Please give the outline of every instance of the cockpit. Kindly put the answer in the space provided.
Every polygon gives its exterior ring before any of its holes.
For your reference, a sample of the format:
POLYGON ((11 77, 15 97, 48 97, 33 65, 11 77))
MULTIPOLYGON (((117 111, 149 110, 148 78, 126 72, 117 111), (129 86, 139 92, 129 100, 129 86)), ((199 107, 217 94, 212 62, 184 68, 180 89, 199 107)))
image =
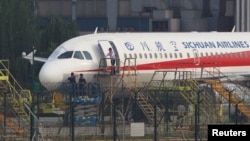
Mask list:
POLYGON ((87 51, 81 51, 77 50, 73 51, 72 50, 70 51, 63 47, 64 46, 60 46, 49 56, 48 60, 61 59, 68 59, 73 58, 83 60, 92 60, 92 58, 91 54, 87 51))
POLYGON ((91 54, 87 51, 67 51, 58 56, 58 59, 66 59, 73 58, 82 60, 86 59, 87 60, 92 60, 92 58, 91 54))

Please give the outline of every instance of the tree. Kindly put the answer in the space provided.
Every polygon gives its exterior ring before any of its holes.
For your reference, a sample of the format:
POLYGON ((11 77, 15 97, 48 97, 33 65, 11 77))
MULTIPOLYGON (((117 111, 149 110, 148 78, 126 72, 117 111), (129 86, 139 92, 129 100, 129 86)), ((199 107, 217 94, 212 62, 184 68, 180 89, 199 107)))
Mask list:
POLYGON ((0 59, 8 59, 10 63, 10 70, 13 75, 20 80, 23 80, 19 83, 25 82, 27 80, 28 76, 27 72, 29 68, 26 63, 25 64, 21 58, 21 53, 25 50, 31 50, 32 46, 36 46, 39 44, 38 23, 37 17, 35 13, 35 9, 34 4, 35 0, 1 0, 0 3, 0 59))
MULTIPOLYGON (((78 35, 78 31, 74 22, 70 20, 64 19, 57 17, 53 17, 49 18, 48 22, 43 27, 39 22, 41 18, 37 15, 36 2, 38 0, 0 0, 0 59, 8 59, 10 63, 10 71, 18 81, 25 88, 31 88, 31 82, 32 78, 31 65, 28 60, 21 59, 21 55, 23 51, 28 53, 33 51, 33 46, 37 51, 36 55, 43 57, 48 57, 51 52, 60 44, 64 41, 77 35, 78 35)), ((34 71, 35 77, 34 77, 36 82, 38 79, 38 74, 43 63, 36 63, 34 71)))
POLYGON ((41 39, 41 45, 42 47, 40 51, 41 55, 44 55, 48 57, 49 54, 59 45, 63 42, 79 34, 79 32, 74 21, 69 20, 60 18, 58 17, 50 17, 48 21, 48 23, 44 28, 41 39))

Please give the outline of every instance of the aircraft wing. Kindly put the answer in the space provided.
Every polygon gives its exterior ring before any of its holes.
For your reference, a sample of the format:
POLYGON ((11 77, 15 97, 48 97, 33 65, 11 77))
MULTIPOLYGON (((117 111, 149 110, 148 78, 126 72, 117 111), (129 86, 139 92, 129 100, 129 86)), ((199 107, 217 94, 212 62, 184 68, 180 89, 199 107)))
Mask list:
POLYGON ((22 58, 29 60, 31 64, 33 64, 33 60, 34 58, 34 61, 42 62, 46 62, 47 60, 47 58, 39 57, 34 56, 33 58, 33 55, 36 51, 35 49, 35 51, 30 53, 29 53, 27 56, 25 52, 22 53, 22 58))

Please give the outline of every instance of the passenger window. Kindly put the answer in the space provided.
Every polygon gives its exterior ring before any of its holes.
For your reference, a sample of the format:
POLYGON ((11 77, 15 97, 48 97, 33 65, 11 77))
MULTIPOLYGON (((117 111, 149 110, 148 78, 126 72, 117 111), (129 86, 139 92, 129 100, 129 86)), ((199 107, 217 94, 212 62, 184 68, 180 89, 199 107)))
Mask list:
POLYGON ((172 53, 170 53, 170 58, 172 58, 172 53))
POLYGON ((86 59, 88 60, 92 60, 92 57, 90 53, 86 51, 83 51, 83 53, 86 59))
POLYGON ((132 58, 132 54, 129 54, 129 57, 132 58))
POLYGON ((179 53, 180 58, 182 58, 182 53, 179 53))
POLYGON ((206 57, 208 57, 209 56, 207 52, 206 53, 206 57))
POLYGON ((68 51, 58 56, 58 59, 64 59, 71 58, 72 57, 73 51, 68 51))
POLYGON ((155 58, 157 58, 157 53, 154 54, 155 58))
POLYGON ((150 52, 149 56, 152 60, 152 54, 150 52))
POLYGON ((142 54, 140 52, 139 56, 141 60, 142 58, 142 54))
POLYGON ((83 60, 84 58, 81 53, 80 51, 75 51, 73 58, 79 59, 83 60))
POLYGON ((201 51, 200 56, 203 57, 203 53, 201 51))
POLYGON ((159 57, 162 58, 162 53, 159 53, 159 57))
POLYGON ((147 60, 147 54, 145 53, 144 55, 147 60))
POLYGON ((187 57, 190 58, 190 54, 188 53, 187 52, 187 57))
POLYGON ((127 54, 124 54, 124 58, 127 58, 127 54))
POLYGON ((165 53, 165 58, 167 58, 167 53, 165 53))
POLYGON ((177 53, 174 53, 175 58, 178 58, 177 53))
POLYGON ((135 52, 134 56, 136 60, 137 58, 137 54, 135 52))

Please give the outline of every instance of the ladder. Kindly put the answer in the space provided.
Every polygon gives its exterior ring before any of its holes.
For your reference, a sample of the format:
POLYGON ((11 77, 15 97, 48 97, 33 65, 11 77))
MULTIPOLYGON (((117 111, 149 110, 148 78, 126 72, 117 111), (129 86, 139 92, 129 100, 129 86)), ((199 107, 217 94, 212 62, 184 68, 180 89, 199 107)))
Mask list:
POLYGON ((4 103, 6 103, 6 110, 11 113, 15 115, 15 116, 18 121, 13 121, 8 117, 6 115, 4 119, 4 115, 0 115, 0 122, 6 122, 7 126, 8 126, 12 129, 19 135, 23 135, 27 136, 30 128, 29 126, 30 122, 30 117, 29 113, 27 113, 23 104, 24 102, 28 103, 28 99, 31 103, 31 95, 29 90, 26 90, 22 89, 21 85, 17 82, 13 76, 9 71, 9 61, 7 60, 0 60, 0 101, 4 103))

